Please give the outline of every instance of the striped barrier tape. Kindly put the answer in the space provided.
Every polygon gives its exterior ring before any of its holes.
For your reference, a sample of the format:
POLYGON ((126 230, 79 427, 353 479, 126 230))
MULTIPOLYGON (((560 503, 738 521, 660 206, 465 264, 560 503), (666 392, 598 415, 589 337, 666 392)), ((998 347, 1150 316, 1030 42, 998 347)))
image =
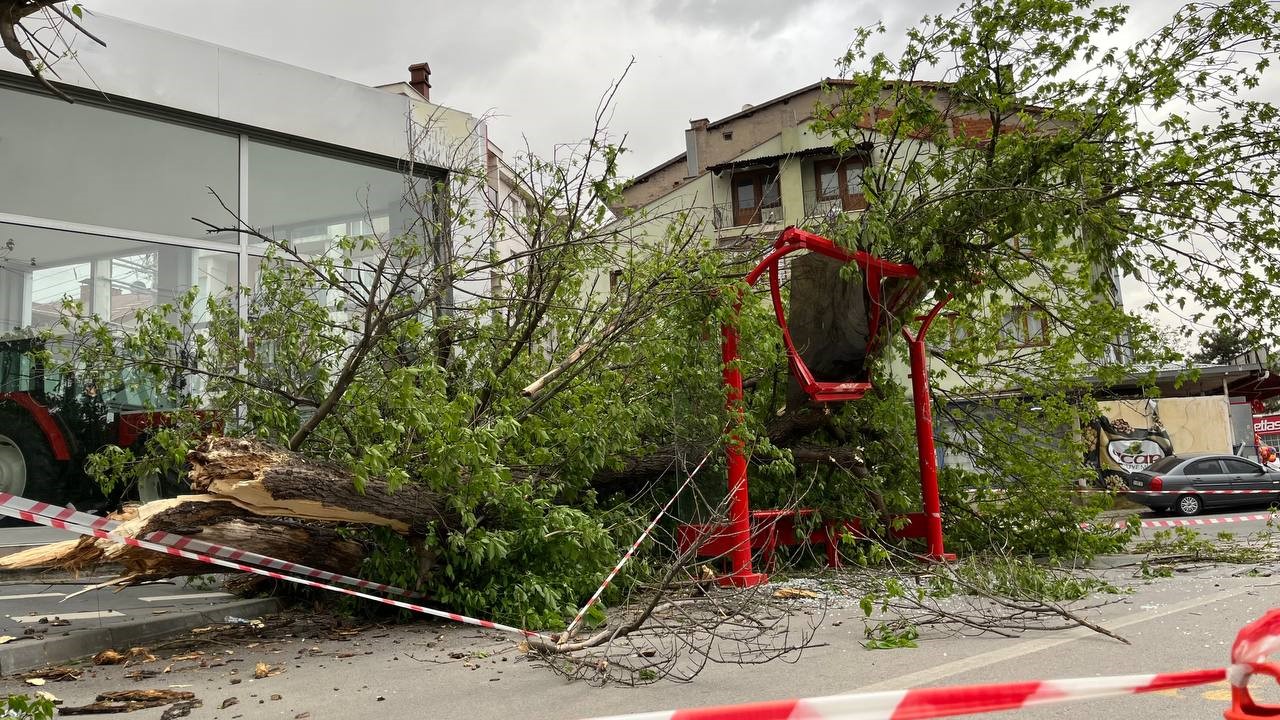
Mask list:
POLYGON ((1150 527, 1166 527, 1210 525, 1258 521, 1264 521, 1272 519, 1275 515, 1271 513, 1207 518, 1185 518, 1158 520, 1143 520, 1141 524, 1143 528, 1150 527))
POLYGON ((688 475, 675 492, 609 573, 601 584, 589 599, 582 607, 561 635, 564 640, 570 639, 573 632, 583 619, 590 608, 596 603, 626 562, 630 559, 668 511, 679 495, 692 481, 710 457, 715 448, 712 448, 688 475))
POLYGON ((1230 495, 1243 494, 1267 494, 1280 495, 1280 488, 1272 489, 1229 489, 1225 490, 1203 489, 1156 490, 1134 489, 1125 488, 1116 490, 1096 489, 1078 489, 1074 491, 1080 494, 1204 494, 1230 495))
MULTIPOLYGON (((1146 520, 1140 521, 1139 526, 1143 528, 1151 528, 1189 526, 1197 526, 1238 523, 1261 521, 1267 521, 1280 516, 1275 512, 1232 516, 1203 518, 1188 517, 1184 518, 1146 520)), ((1105 528, 1125 528, 1129 523, 1125 520, 1106 523, 1081 523, 1080 528, 1100 527, 1105 528)))
POLYGON ((853 694, 694 709, 618 715, 594 720, 920 720, 1025 708, 1056 703, 1158 691, 1208 684, 1226 679, 1231 682, 1233 707, 1225 716, 1232 719, 1280 718, 1280 707, 1255 704, 1247 689, 1250 676, 1261 673, 1280 680, 1280 666, 1265 662, 1269 655, 1280 649, 1280 610, 1275 609, 1241 629, 1231 649, 1231 667, 1170 673, 1067 679, 853 694))
POLYGON ((539 633, 490 621, 473 618, 408 602, 380 597, 334 585, 329 585, 306 578, 285 574, 217 557, 154 542, 115 534, 105 530, 42 515, 12 507, 12 495, 9 500, 0 503, 0 514, 52 527, 187 559, 269 577, 274 579, 344 594, 452 621, 516 634, 528 638, 538 638, 550 642, 551 638, 539 633))
POLYGON ((664 711, 612 716, 593 720, 919 720, 1023 708, 1069 701, 1157 691, 1207 684, 1228 678, 1226 668, 1175 673, 1051 680, 1001 684, 932 688, 842 695, 673 711, 664 711))
MULTIPOLYGON (((322 570, 272 557, 161 531, 148 533, 144 539, 160 544, 290 573, 385 593, 408 597, 421 597, 421 595, 398 587, 322 570)), ((0 492, 0 505, 30 512, 34 514, 91 528, 112 532, 120 525, 118 521, 69 508, 32 500, 0 492)))

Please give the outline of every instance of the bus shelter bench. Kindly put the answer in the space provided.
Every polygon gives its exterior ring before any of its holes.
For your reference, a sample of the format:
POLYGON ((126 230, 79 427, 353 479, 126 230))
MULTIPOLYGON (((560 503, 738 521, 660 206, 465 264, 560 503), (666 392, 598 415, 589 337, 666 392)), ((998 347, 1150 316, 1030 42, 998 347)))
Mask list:
MULTIPOLYGON (((828 567, 841 567, 839 545, 842 538, 846 533, 858 538, 864 537, 860 520, 823 520, 820 526, 805 535, 797 531, 797 518, 815 514, 815 509, 801 509, 791 510, 755 510, 750 513, 750 542, 753 553, 757 553, 766 571, 773 569, 777 547, 796 546, 807 543, 824 547, 828 567)), ((729 523, 680 524, 677 529, 677 551, 683 553, 696 546, 698 557, 725 557, 734 549, 734 539, 729 523)))

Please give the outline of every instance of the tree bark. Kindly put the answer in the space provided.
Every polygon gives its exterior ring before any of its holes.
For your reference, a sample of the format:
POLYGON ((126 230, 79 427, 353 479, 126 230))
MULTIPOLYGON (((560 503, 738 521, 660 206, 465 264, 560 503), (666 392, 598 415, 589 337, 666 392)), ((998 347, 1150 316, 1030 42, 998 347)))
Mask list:
MULTIPOLYGON (((365 554, 361 544, 339 536, 337 526, 353 523, 388 527, 402 534, 426 535, 434 521, 437 533, 456 521, 442 497, 419 486, 407 486, 392 493, 383 480, 370 479, 358 493, 352 474, 334 465, 309 460, 296 453, 253 440, 211 437, 189 455, 191 485, 199 494, 148 503, 116 518, 123 522, 114 533, 141 538, 152 532, 162 531, 344 574, 354 574, 365 554)), ((0 568, 57 567, 80 571, 103 564, 123 565, 130 582, 211 572, 211 565, 101 539, 82 538, 0 558, 0 568)))
MULTIPOLYGON (((152 532, 162 531, 287 560, 339 573, 350 574, 357 569, 365 553, 359 543, 340 537, 333 527, 287 519, 256 517, 232 503, 213 496, 185 496, 178 499, 156 501, 132 510, 132 518, 125 519, 113 533, 141 539, 152 532)), ((86 537, 42 547, 0 558, 0 568, 12 569, 55 566, 76 572, 107 564, 117 564, 123 567, 133 582, 179 576, 202 574, 215 571, 207 564, 103 539, 86 537)))
POLYGON ((364 483, 363 492, 357 490, 354 476, 338 466, 310 460, 296 453, 256 441, 238 438, 215 437, 208 439, 188 456, 191 467, 189 478, 194 490, 223 498, 257 515, 294 517, 334 522, 351 522, 388 527, 402 534, 426 534, 433 522, 441 529, 457 524, 457 517, 449 512, 444 498, 420 486, 407 485, 392 492, 384 481, 372 477, 364 483))

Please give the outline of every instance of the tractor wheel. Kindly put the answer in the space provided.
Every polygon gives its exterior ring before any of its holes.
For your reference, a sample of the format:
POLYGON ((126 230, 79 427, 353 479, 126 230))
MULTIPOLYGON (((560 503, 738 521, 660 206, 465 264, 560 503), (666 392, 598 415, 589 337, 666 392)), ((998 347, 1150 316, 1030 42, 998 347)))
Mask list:
POLYGON ((20 411, 0 408, 0 491, 36 500, 60 504, 63 500, 63 468, 55 459, 43 432, 30 416, 20 411))

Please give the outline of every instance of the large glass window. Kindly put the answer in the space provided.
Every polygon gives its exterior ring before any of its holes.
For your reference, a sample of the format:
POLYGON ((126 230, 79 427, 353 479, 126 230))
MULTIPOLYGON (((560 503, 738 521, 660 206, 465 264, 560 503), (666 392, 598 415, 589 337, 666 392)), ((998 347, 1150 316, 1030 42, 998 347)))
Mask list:
POLYGON ((0 208, 2 212, 174 236, 238 241, 234 233, 211 237, 193 217, 229 226, 235 222, 210 191, 210 187, 233 209, 238 201, 238 137, 82 104, 70 104, 51 97, 0 88, 0 208))
POLYGON ((77 302, 122 330, 133 328, 137 311, 173 301, 194 287, 198 294, 198 313, 209 297, 225 297, 233 293, 238 279, 236 253, 224 252, 141 242, 127 239, 36 228, 0 223, 0 237, 14 242, 14 250, 0 261, 0 333, 28 327, 51 327, 57 324, 66 300, 77 302))
POLYGON ((418 211, 412 199, 406 199, 407 183, 403 173, 250 140, 248 153, 249 223, 278 240, 291 240, 301 252, 317 252, 337 237, 366 235, 371 233, 399 235, 415 227, 418 211))

